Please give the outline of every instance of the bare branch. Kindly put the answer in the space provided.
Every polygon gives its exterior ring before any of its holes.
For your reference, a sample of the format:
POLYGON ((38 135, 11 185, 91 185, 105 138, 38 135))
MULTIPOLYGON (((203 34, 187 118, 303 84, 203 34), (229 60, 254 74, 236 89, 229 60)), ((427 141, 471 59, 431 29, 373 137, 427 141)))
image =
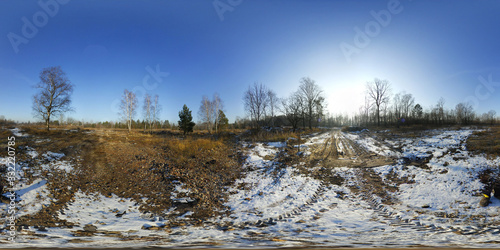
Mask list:
POLYGON ((46 122, 47 130, 49 130, 50 118, 73 110, 71 106, 71 95, 73 91, 73 86, 66 76, 65 72, 63 72, 60 66, 43 68, 40 74, 40 82, 34 87, 40 90, 39 92, 33 96, 33 112, 34 116, 42 119, 46 122))

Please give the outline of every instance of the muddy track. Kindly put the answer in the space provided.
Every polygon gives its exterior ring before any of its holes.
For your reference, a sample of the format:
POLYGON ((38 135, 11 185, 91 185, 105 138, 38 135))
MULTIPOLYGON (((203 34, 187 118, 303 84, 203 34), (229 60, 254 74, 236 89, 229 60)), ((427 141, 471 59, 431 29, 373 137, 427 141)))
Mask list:
POLYGON ((365 148, 361 146, 357 143, 347 138, 344 134, 339 131, 335 131, 335 136, 341 141, 343 146, 346 150, 348 152, 346 156, 349 157, 353 157, 360 158, 368 156, 370 154, 365 148))
MULTIPOLYGON (((442 233, 453 232, 458 234, 469 235, 485 233, 489 233, 496 234, 500 233, 500 227, 493 225, 478 225, 461 228, 452 226, 442 227, 428 221, 424 222, 417 218, 407 219, 401 218, 390 206, 398 202, 391 194, 398 191, 397 186, 386 184, 379 174, 373 171, 372 167, 387 165, 393 163, 397 159, 386 159, 369 152, 363 147, 348 138, 339 131, 333 131, 332 136, 321 145, 321 150, 311 151, 322 156, 329 152, 339 152, 333 155, 336 164, 332 166, 324 163, 330 160, 323 158, 323 164, 329 170, 333 167, 338 166, 354 167, 355 175, 354 183, 359 184, 353 190, 361 199, 365 201, 374 212, 379 221, 392 226, 399 227, 408 228, 421 231, 430 231, 433 233, 442 233), (337 147, 334 149, 327 149, 330 147, 337 147)), ((321 177, 322 184, 327 189, 329 185, 327 180, 333 176, 331 171, 323 171, 321 177)), ((458 226, 463 219, 445 218, 438 219, 435 223, 455 221, 458 226)), ((394 151, 400 151, 387 143, 377 142, 394 151)))
MULTIPOLYGON (((371 153, 357 143, 351 140, 339 131, 333 131, 330 136, 323 143, 311 146, 311 153, 305 166, 296 166, 299 171, 320 181, 320 184, 313 194, 303 203, 277 216, 239 223, 228 222, 212 224, 222 230, 246 229, 255 227, 259 228, 271 226, 280 223, 288 222, 302 213, 310 211, 316 203, 324 201, 325 192, 335 185, 341 185, 345 181, 339 178, 333 170, 337 166, 353 167, 354 174, 353 181, 357 185, 352 187, 353 192, 368 205, 368 209, 373 210, 375 218, 381 223, 397 227, 420 231, 426 231, 430 233, 453 233, 465 235, 472 235, 486 233, 496 234, 500 233, 500 227, 491 225, 462 227, 442 227, 435 224, 440 223, 438 219, 433 223, 429 221, 422 221, 417 217, 409 219, 401 217, 391 206, 398 202, 391 194, 398 191, 396 186, 385 183, 379 174, 373 171, 372 167, 380 166, 389 164, 388 160, 371 153)), ((321 207, 315 206, 315 210, 323 211, 334 210, 335 206, 322 203, 321 207)), ((272 185, 276 185, 283 174, 278 170, 272 185)), ((319 212, 315 212, 311 219, 316 220, 323 215, 319 212)), ((271 205, 278 206, 287 200, 281 200, 271 205)), ((445 218, 448 222, 455 219, 445 218)), ((275 168, 280 169, 277 165, 275 168)))
MULTIPOLYGON (((235 224, 231 222, 227 222, 222 225, 216 225, 223 230, 229 230, 232 228, 238 228, 242 229, 250 227, 265 227, 288 221, 288 219, 294 218, 298 215, 311 209, 311 206, 323 200, 325 192, 333 185, 342 185, 343 179, 334 173, 330 164, 333 160, 336 162, 335 166, 349 165, 352 158, 365 157, 369 155, 367 151, 356 143, 350 140, 337 131, 335 131, 322 143, 311 147, 311 155, 307 161, 306 166, 302 166, 298 165, 297 168, 301 173, 309 175, 315 179, 320 180, 320 184, 313 194, 303 203, 284 213, 274 217, 265 218, 254 221, 247 221, 243 223, 235 224), (320 170, 311 171, 311 168, 315 168, 319 166, 320 170)), ((271 172, 277 172, 282 174, 274 175, 274 179, 271 185, 276 185, 281 177, 283 172, 279 171, 280 167, 276 165, 273 165, 274 170, 271 172)), ((334 209, 330 206, 318 208, 324 211, 334 209)), ((316 219, 322 214, 316 214, 312 219, 316 219)), ((272 205, 277 206, 282 201, 278 201, 272 205)))
MULTIPOLYGON (((362 164, 364 161, 359 160, 373 156, 367 150, 355 142, 347 138, 339 131, 333 131, 330 136, 323 143, 311 146, 311 154, 307 161, 306 166, 297 166, 297 169, 302 173, 309 175, 314 178, 320 180, 320 184, 317 189, 307 201, 284 213, 274 217, 265 218, 254 221, 247 221, 243 223, 237 224, 230 222, 217 225, 220 229, 227 230, 233 228, 264 227, 287 221, 292 218, 310 209, 313 204, 322 201, 326 190, 332 187, 330 185, 342 185, 343 179, 341 178, 332 171, 333 167, 342 166, 358 166, 352 163, 362 164), (311 171, 310 169, 320 166, 320 170, 311 171)), ((279 172, 274 175, 274 179, 271 185, 276 185, 283 174, 279 166, 275 165, 271 167, 275 169, 270 172, 279 172)), ((321 210, 335 209, 329 206, 318 208, 321 210)), ((318 218, 322 214, 316 214, 313 218, 318 218)))
POLYGON ((350 139, 343 133, 338 130, 333 130, 330 137, 321 144, 317 145, 312 145, 310 149, 311 153, 308 160, 313 164, 320 163, 325 167, 333 168, 334 167, 373 167, 394 164, 396 160, 395 158, 379 155, 369 151, 358 143, 350 139))
MULTIPOLYGON (((301 173, 309 175, 315 179, 320 180, 320 184, 317 189, 307 201, 284 213, 274 217, 265 218, 254 221, 249 221, 239 224, 234 224, 229 222, 223 225, 218 225, 221 229, 228 230, 232 228, 263 227, 269 226, 281 222, 285 222, 310 209, 313 204, 323 200, 325 192, 333 185, 342 185, 343 180, 331 170, 335 167, 343 166, 356 167, 360 167, 365 163, 367 158, 373 157, 373 155, 357 143, 349 139, 338 130, 331 132, 331 135, 323 143, 311 146, 310 150, 311 154, 307 160, 306 166, 296 166, 301 173), (320 169, 310 170, 313 168, 317 168, 319 165, 320 169)), ((283 174, 274 175, 275 180, 270 185, 276 185, 283 174)), ((329 206, 317 208, 323 210, 328 210, 335 209, 329 206)), ((314 215, 313 219, 320 217, 321 213, 314 215)), ((278 165, 274 167, 279 169, 278 165)))

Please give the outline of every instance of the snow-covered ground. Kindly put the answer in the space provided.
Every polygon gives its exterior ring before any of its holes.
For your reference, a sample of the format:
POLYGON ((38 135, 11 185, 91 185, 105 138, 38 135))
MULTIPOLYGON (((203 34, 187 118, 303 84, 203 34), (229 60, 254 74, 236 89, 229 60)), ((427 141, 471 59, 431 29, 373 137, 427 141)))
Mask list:
MULTIPOLYGON (((492 197, 492 204, 484 209, 478 206, 483 185, 478 179, 478 174, 487 168, 498 170, 500 159, 488 159, 484 156, 470 155, 464 143, 473 130, 435 130, 422 137, 393 139, 381 143, 368 135, 342 134, 367 150, 381 155, 401 158, 396 164, 371 168, 388 185, 394 185, 395 178, 405 178, 408 182, 397 186, 397 191, 390 194, 395 202, 391 205, 381 204, 381 198, 372 193, 355 193, 352 188, 370 183, 362 183, 360 173, 363 169, 342 167, 331 169, 329 174, 343 177, 346 181, 340 186, 304 174, 299 167, 319 170, 320 166, 283 166, 274 161, 274 157, 283 149, 285 143, 259 143, 244 146, 248 156, 244 166, 247 171, 228 191, 230 195, 225 205, 231 208, 231 215, 209 219, 201 226, 182 226, 167 228, 162 218, 140 213, 135 202, 115 196, 105 197, 99 194, 86 194, 78 191, 73 199, 60 214, 59 218, 80 225, 72 228, 47 228, 45 232, 32 228, 20 232, 14 245, 1 238, 4 247, 154 247, 214 246, 219 247, 260 247, 264 246, 287 247, 313 246, 386 247, 438 246, 477 247, 499 247, 500 233, 500 201, 492 197), (424 168, 406 163, 402 158, 413 159, 433 156, 424 168), (89 223, 97 227, 93 235, 76 235, 89 223), (401 150, 397 152, 387 145, 399 146, 401 150)), ((25 214, 34 213, 51 200, 44 192, 47 184, 43 179, 28 186, 16 186, 20 206, 26 209, 25 214)), ((72 171, 71 164, 61 160, 65 155, 51 152, 40 156, 31 148, 29 155, 34 158, 43 156, 49 162, 47 166, 72 171)), ((323 133, 307 139, 303 146, 306 150, 313 145, 323 143, 334 133, 323 133)), ((179 186, 176 192, 188 192, 179 186)), ((2 203, 1 208, 5 211, 6 205, 2 203)))
MULTIPOLYGON (((407 177, 415 182, 411 184, 403 184, 399 186, 399 192, 394 194, 400 203, 393 207, 402 218, 413 220, 451 230, 458 229, 472 232, 474 231, 486 230, 494 233, 495 237, 500 237, 500 201, 494 197, 491 198, 491 204, 485 208, 479 207, 483 185, 479 179, 479 172, 490 169, 498 173, 500 164, 500 157, 492 160, 480 155, 471 155, 467 150, 465 142, 467 138, 473 131, 469 130, 462 130, 458 131, 442 131, 434 136, 403 141, 403 155, 408 158, 426 157, 433 156, 424 169, 414 166, 404 166, 401 162, 397 165, 374 168, 377 172, 384 176, 391 172, 401 177, 407 177)), ((481 236, 485 237, 488 233, 481 236)))

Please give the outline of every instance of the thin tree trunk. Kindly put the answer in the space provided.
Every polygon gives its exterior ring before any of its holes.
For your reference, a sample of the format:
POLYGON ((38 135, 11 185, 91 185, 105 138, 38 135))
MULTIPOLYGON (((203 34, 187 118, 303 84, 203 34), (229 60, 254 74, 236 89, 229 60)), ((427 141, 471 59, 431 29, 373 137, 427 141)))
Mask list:
POLYGON ((51 130, 50 129, 49 125, 50 127, 50 112, 47 112, 47 116, 46 123, 47 131, 51 130))

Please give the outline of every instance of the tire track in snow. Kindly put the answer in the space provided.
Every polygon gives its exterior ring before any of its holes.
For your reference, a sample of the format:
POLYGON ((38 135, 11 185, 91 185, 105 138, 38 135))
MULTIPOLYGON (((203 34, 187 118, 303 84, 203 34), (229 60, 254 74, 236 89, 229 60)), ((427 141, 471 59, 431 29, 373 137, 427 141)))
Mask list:
MULTIPOLYGON (((413 229, 419 231, 429 231, 433 233, 454 233, 464 235, 476 235, 485 233, 500 234, 500 226, 489 226, 473 225, 462 227, 447 226, 443 227, 430 222, 424 222, 416 218, 410 219, 404 219, 395 211, 387 205, 381 203, 381 198, 375 194, 373 188, 370 186, 371 182, 367 182, 360 179, 363 175, 362 171, 367 171, 367 169, 357 168, 355 176, 356 180, 355 181, 360 187, 361 194, 358 196, 367 203, 370 209, 374 211, 379 220, 384 223, 391 226, 407 228, 413 229)), ((453 218, 444 218, 449 221, 453 218)))
POLYGON ((218 223, 218 227, 223 230, 229 230, 237 228, 240 229, 247 229, 250 227, 265 227, 274 225, 281 222, 284 223, 288 223, 287 219, 291 219, 295 218, 310 209, 312 205, 319 202, 322 198, 324 194, 327 189, 327 185, 323 180, 313 194, 303 203, 294 207, 294 208, 277 216, 273 216, 257 220, 241 222, 242 223, 234 223, 230 221, 222 223, 218 223))

